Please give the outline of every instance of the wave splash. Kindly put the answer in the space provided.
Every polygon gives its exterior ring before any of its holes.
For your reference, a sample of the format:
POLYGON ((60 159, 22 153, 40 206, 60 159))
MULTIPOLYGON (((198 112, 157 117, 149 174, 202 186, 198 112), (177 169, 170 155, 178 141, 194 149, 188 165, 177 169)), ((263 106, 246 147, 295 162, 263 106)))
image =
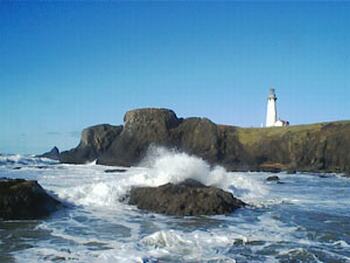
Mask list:
POLYGON ((189 178, 194 179, 206 185, 213 185, 224 188, 226 187, 227 172, 223 167, 219 166, 212 167, 202 159, 198 157, 189 155, 185 153, 167 149, 162 147, 151 147, 148 152, 146 158, 139 164, 149 168, 149 174, 158 182, 154 182, 160 185, 168 182, 177 183, 189 178))
POLYGON ((143 161, 137 167, 133 167, 129 169, 124 173, 115 174, 112 176, 96 171, 92 173, 91 169, 98 169, 99 165, 81 166, 81 169, 90 169, 89 173, 83 175, 86 179, 90 176, 89 180, 84 180, 84 183, 80 182, 73 187, 63 188, 65 190, 59 194, 64 199, 68 199, 74 203, 85 205, 106 206, 116 206, 120 205, 119 199, 127 193, 132 187, 139 186, 148 186, 153 187, 169 183, 178 183, 189 178, 194 179, 206 185, 214 185, 227 191, 231 192, 237 197, 241 198, 245 201, 257 200, 267 193, 266 185, 254 179, 240 173, 227 172, 223 167, 219 166, 212 167, 202 159, 198 157, 160 147, 152 147, 143 161))
POLYGON ((248 176, 247 173, 229 172, 225 170, 222 166, 217 165, 212 167, 204 160, 198 157, 174 150, 170 150, 162 147, 151 147, 149 153, 142 163, 140 164, 149 168, 148 172, 153 181, 152 186, 156 186, 170 182, 173 183, 178 183, 189 178, 194 179, 206 185, 213 185, 215 186, 231 192, 239 197, 252 199, 264 196, 268 191, 267 187, 259 181, 248 176))
POLYGON ((0 154, 0 167, 2 166, 6 166, 10 167, 14 166, 21 167, 31 166, 42 165, 49 165, 58 163, 57 161, 45 158, 41 158, 35 157, 31 155, 10 154, 9 154, 0 154))

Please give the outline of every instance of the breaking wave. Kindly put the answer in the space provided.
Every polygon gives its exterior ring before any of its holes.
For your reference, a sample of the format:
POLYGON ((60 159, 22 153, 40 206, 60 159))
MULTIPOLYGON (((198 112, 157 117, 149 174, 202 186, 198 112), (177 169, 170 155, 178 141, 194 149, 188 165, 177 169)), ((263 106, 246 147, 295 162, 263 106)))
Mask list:
POLYGON ((97 165, 93 163, 80 165, 60 164, 50 160, 17 155, 0 155, 0 176, 38 180, 43 187, 56 195, 62 200, 75 205, 60 211, 49 218, 36 223, 8 222, 0 230, 0 261, 7 260, 7 253, 13 255, 16 262, 46 262, 50 261, 85 262, 285 262, 295 261, 322 262, 350 262, 349 245, 349 191, 350 183, 348 179, 333 177, 322 178, 306 174, 278 174, 283 184, 266 183, 267 173, 243 173, 229 172, 219 166, 211 166, 200 158, 180 152, 163 148, 151 148, 148 154, 138 167, 127 168, 125 172, 104 172, 111 167, 97 165), (207 185, 215 185, 233 193, 237 197, 254 206, 246 209, 241 209, 228 216, 192 217, 179 218, 141 212, 134 207, 119 201, 132 186, 157 186, 170 182, 176 183, 191 177, 207 185), (24 239, 13 231, 23 232, 24 239))
MULTIPOLYGON (((249 178, 241 173, 237 173, 227 172, 223 167, 219 166, 212 167, 206 162, 200 158, 183 153, 163 148, 153 148, 142 162, 139 167, 130 168, 127 172, 119 174, 113 177, 100 176, 95 173, 88 173, 94 178, 84 184, 80 183, 71 187, 60 190, 60 196, 78 204, 86 205, 109 206, 115 206, 119 205, 118 200, 130 190, 133 186, 157 186, 169 183, 177 183, 189 178, 194 179, 206 185, 214 185, 218 187, 231 192, 236 196, 241 198, 245 201, 251 201, 258 200, 268 192, 266 185, 255 179, 249 178)), ((88 168, 95 166, 90 164, 88 168)), ((80 168, 86 168, 86 165, 80 168)), ((94 167, 99 169, 99 166, 94 167)))
POLYGON ((17 154, 7 155, 1 155, 0 153, 0 166, 15 166, 20 167, 25 166, 48 165, 57 163, 57 161, 52 160, 45 158, 35 158, 34 156, 30 155, 21 155, 17 154))

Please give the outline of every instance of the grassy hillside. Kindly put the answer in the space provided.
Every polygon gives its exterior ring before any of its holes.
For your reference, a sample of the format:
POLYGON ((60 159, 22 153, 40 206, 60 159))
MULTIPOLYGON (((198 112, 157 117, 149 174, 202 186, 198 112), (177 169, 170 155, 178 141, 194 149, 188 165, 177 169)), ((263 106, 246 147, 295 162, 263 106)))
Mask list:
POLYGON ((337 122, 330 122, 284 127, 258 128, 236 128, 237 139, 251 158, 250 162, 255 163, 260 167, 266 167, 273 166, 284 169, 308 170, 337 172, 338 171, 350 171, 350 160, 349 156, 350 144, 350 121, 339 121, 337 122))

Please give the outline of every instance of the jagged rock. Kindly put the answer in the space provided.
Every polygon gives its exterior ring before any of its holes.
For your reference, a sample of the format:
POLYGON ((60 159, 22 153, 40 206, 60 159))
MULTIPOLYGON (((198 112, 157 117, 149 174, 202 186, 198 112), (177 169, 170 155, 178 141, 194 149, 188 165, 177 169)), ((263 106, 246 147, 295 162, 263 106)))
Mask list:
POLYGON ((16 179, 0 178, 0 220, 16 220, 35 219, 39 219, 47 216, 61 207, 61 203, 52 197, 35 181, 30 181, 22 179, 16 179))
POLYGON ((140 209, 169 215, 186 216, 210 215, 221 214, 228 214, 239 208, 244 207, 246 204, 240 200, 235 198, 231 193, 223 191, 224 190, 211 186, 206 186, 197 181, 189 179, 177 184, 170 183, 156 187, 138 187, 131 190, 129 194, 129 204, 135 205, 140 209))
POLYGON ((41 157, 48 158, 54 160, 59 160, 60 154, 59 150, 56 146, 54 147, 50 150, 50 151, 36 157, 41 157))
POLYGON ((76 164, 90 162, 95 160, 105 152, 106 152, 110 145, 113 141, 123 130, 123 126, 114 126, 106 124, 101 124, 84 129, 81 136, 81 141, 77 147, 69 151, 62 152, 60 155, 60 161, 66 163, 74 163, 76 164))
POLYGON ((98 163, 106 165, 129 166, 137 164, 144 156, 148 148, 151 144, 156 145, 171 146, 172 142, 171 130, 176 127, 181 123, 181 119, 178 119, 176 115, 173 111, 165 109, 152 109, 140 109, 129 111, 124 115, 124 126, 123 130, 118 137, 113 140, 109 149, 98 158, 98 163))

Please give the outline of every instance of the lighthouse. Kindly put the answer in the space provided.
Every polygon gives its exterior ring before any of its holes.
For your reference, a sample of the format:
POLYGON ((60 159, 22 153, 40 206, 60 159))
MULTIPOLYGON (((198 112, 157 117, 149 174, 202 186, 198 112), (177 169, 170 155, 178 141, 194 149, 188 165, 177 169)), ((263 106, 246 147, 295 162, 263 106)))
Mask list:
POLYGON ((267 105, 266 122, 266 127, 277 127, 288 126, 289 124, 289 122, 288 121, 284 121, 278 118, 277 111, 277 105, 276 100, 277 102, 277 97, 275 91, 275 89, 270 89, 268 97, 267 105))

